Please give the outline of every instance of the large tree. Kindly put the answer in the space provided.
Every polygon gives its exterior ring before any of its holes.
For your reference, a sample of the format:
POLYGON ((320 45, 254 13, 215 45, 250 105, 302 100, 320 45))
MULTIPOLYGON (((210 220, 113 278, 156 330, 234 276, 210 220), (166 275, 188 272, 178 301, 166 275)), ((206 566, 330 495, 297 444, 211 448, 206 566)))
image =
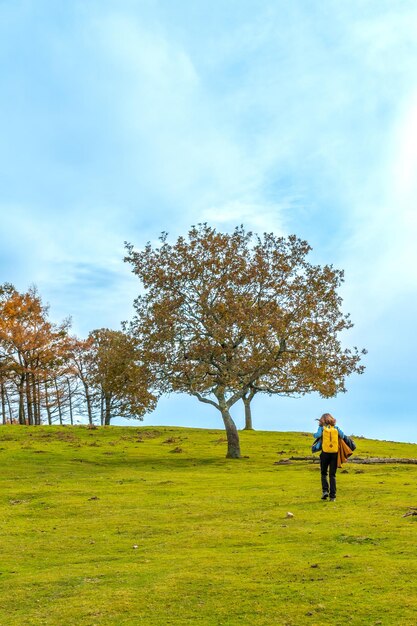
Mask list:
POLYGON ((166 232, 162 234, 158 248, 149 244, 140 252, 128 243, 126 259, 142 282, 145 291, 134 300, 136 315, 132 322, 132 328, 151 367, 160 392, 185 392, 214 407, 221 413, 227 434, 227 458, 239 458, 241 454, 237 428, 230 414, 230 408, 261 383, 272 383, 276 372, 307 363, 300 355, 311 354, 310 361, 321 351, 331 360, 344 357, 350 361, 345 374, 360 370, 358 349, 342 350, 338 334, 351 326, 350 318, 342 313, 337 289, 343 280, 343 273, 327 265, 323 267, 308 262, 309 244, 292 235, 286 238, 268 234, 258 237, 238 226, 232 234, 221 233, 205 224, 191 227, 187 238, 180 236, 174 245, 168 244, 166 232))

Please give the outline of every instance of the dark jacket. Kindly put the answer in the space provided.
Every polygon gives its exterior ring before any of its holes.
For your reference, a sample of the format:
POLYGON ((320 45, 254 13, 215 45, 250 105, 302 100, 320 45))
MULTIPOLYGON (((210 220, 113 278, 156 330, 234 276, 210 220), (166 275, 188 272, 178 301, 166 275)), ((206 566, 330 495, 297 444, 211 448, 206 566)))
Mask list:
POLYGON ((352 452, 356 449, 356 445, 353 440, 349 437, 345 435, 343 438, 343 439, 345 443, 352 451, 352 452))

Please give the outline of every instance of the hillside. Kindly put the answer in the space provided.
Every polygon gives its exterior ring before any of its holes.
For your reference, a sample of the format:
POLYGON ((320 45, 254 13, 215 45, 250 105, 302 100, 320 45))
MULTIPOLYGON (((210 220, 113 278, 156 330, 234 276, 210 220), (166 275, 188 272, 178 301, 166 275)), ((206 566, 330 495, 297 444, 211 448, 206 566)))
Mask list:
MULTIPOLYGON (((417 612, 415 540, 417 516, 402 517, 416 504, 417 465, 345 465, 345 472, 338 471, 338 501, 322 503, 318 465, 305 461, 275 464, 292 456, 309 455, 312 437, 302 433, 241 432, 242 451, 248 458, 227 461, 224 431, 161 427, 111 427, 92 430, 81 427, 28 427, 6 426, 0 428, 1 490, 1 587, 0 624, 21 625, 49 624, 58 626, 129 625, 163 626, 167 624, 295 626, 306 625, 415 625, 417 612)), ((417 445, 377 441, 357 438, 357 456, 417 458, 417 445)))

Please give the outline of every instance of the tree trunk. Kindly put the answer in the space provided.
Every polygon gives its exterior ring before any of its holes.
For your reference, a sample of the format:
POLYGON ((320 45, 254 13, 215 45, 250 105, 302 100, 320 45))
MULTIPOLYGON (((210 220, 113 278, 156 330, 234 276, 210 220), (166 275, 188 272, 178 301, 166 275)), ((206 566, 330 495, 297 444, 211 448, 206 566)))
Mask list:
POLYGON ((242 398, 243 404, 244 402, 245 412, 245 426, 244 430, 253 430, 251 407, 251 402, 256 392, 254 390, 250 390, 250 391, 247 396, 246 393, 242 398))
POLYGON ((105 427, 110 425, 111 417, 111 396, 107 395, 105 395, 105 410, 104 423, 105 427))
POLYGON ((37 381, 37 410, 39 422, 40 425, 42 422, 42 410, 41 403, 42 399, 41 392, 41 383, 39 379, 37 381))
POLYGON ((45 403, 47 414, 48 424, 52 426, 52 419, 50 405, 48 390, 48 385, 46 379, 45 381, 44 387, 45 389, 45 403))
MULTIPOLYGON (((360 457, 356 457, 352 458, 349 458, 346 463, 349 464, 355 463, 356 464, 365 464, 369 465, 382 464, 402 464, 417 465, 417 459, 415 458, 373 457, 366 458, 360 457)), ((313 463, 321 461, 318 456, 308 455, 306 456, 292 456, 287 459, 283 459, 280 461, 274 463, 276 464, 285 464, 294 461, 312 461, 313 463)))
POLYGON ((28 371, 27 371, 25 376, 26 388, 26 397, 27 411, 28 423, 29 425, 33 425, 33 409, 31 391, 31 386, 30 375, 28 371))
MULTIPOLYGON (((230 400, 229 405, 226 400, 224 391, 222 388, 218 388, 214 394, 217 400, 217 403, 204 397, 199 393, 194 391, 193 393, 200 401, 211 405, 221 412, 226 432, 228 445, 226 458, 241 458, 240 444, 238 432, 235 424, 229 412, 230 400)), ((232 403, 232 404, 242 397, 239 395, 232 403)))
POLYGON ((73 414, 72 397, 72 393, 71 386, 69 378, 66 378, 68 390, 69 403, 70 421, 71 425, 73 425, 73 414))
POLYGON ((1 384, 1 396, 2 416, 2 423, 5 424, 7 420, 6 415, 6 403, 5 386, 3 382, 1 384))
POLYGON ((104 419, 105 421, 104 412, 104 395, 102 391, 101 395, 100 404, 100 422, 103 427, 104 424, 104 419))
POLYGON ((59 422, 61 426, 63 423, 63 419, 61 403, 60 396, 60 391, 58 385, 57 379, 55 377, 54 381, 56 393, 58 411, 59 415, 59 422))
POLYGON ((87 408, 88 418, 89 425, 93 425, 92 406, 90 393, 88 384, 83 380, 82 381, 83 384, 87 408))
POLYGON ((226 458, 230 458, 237 459, 241 458, 240 444, 238 432, 235 423, 230 415, 229 411, 226 407, 222 407, 221 412, 225 427, 226 431, 228 445, 226 458))
POLYGON ((32 395, 33 413, 34 425, 41 425, 40 415, 39 404, 39 397, 37 383, 34 373, 31 374, 32 382, 31 380, 32 388, 32 395))
POLYGON ((6 386, 5 389, 5 397, 8 409, 9 418, 10 424, 12 424, 14 420, 13 412, 9 396, 6 386))
POLYGON ((23 372, 20 376, 19 387, 19 424, 24 425, 25 425, 26 421, 25 410, 25 401, 24 390, 25 376, 23 372))
POLYGON ((245 410, 245 426, 244 430, 253 430, 252 420, 251 407, 251 401, 247 398, 242 398, 244 404, 245 410))

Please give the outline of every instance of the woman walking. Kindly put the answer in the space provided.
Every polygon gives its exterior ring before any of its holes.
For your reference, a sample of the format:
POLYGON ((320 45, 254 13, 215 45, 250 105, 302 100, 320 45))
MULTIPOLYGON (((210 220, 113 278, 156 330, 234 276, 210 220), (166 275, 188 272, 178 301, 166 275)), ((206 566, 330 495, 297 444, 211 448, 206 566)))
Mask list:
POLYGON ((344 439, 344 432, 337 426, 335 418, 330 413, 324 413, 319 420, 319 428, 313 437, 321 439, 321 449, 320 460, 321 474, 322 496, 323 500, 329 499, 334 502, 336 498, 336 475, 338 459, 339 438, 344 439), (329 472, 329 482, 327 477, 329 472))

